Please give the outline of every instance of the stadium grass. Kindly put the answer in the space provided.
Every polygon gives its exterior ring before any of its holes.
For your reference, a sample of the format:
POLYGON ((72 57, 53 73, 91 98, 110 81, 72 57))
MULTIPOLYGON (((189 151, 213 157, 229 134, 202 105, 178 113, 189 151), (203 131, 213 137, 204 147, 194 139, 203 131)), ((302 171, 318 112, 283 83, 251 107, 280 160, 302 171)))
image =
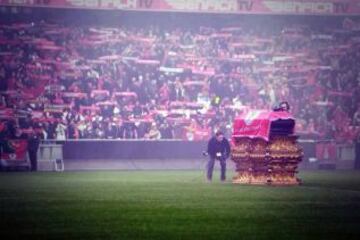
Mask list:
POLYGON ((33 173, 0 173, 0 239, 168 239, 288 239, 359 239, 360 233, 360 173, 353 171, 333 171, 303 172, 300 175, 305 183, 300 187, 278 187, 244 186, 218 182, 218 172, 213 183, 205 183, 202 172, 196 171, 102 171, 96 172, 33 173))

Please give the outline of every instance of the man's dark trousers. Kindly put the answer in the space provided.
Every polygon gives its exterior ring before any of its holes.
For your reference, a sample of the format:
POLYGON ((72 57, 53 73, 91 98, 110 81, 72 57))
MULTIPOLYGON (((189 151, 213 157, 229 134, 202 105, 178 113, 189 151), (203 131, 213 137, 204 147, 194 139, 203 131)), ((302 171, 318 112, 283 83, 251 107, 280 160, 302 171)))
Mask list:
POLYGON ((212 176, 214 167, 215 161, 218 160, 220 161, 221 171, 221 178, 220 176, 221 181, 225 181, 226 177, 226 159, 222 158, 218 159, 211 156, 210 155, 209 160, 207 166, 207 180, 211 181, 212 180, 212 176))
POLYGON ((31 166, 31 171, 37 171, 37 151, 31 150, 28 151, 29 155, 29 158, 31 166))

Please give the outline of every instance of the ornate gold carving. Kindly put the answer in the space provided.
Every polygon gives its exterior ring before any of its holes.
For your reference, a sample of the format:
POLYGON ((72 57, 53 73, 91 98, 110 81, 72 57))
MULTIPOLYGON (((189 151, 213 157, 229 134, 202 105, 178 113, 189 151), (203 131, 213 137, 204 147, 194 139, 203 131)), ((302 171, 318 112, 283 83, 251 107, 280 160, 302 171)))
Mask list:
POLYGON ((285 185, 296 185, 300 183, 300 179, 296 178, 297 166, 302 159, 303 153, 301 147, 297 144, 295 136, 277 136, 271 138, 269 142, 259 139, 241 138, 235 139, 231 155, 232 159, 236 164, 237 174, 233 179, 233 183, 250 184, 262 184, 285 185))

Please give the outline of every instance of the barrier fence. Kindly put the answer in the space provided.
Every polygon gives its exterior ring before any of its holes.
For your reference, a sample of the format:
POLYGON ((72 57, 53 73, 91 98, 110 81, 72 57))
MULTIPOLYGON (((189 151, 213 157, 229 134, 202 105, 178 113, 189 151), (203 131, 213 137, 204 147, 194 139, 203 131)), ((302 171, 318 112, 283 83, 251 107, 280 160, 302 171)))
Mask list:
MULTIPOLYGON (((156 169, 164 167, 173 169, 182 168, 194 168, 200 164, 203 160, 202 152, 206 150, 207 141, 159 140, 154 141, 148 140, 110 140, 82 139, 80 140, 55 141, 45 142, 41 145, 39 159, 48 160, 59 158, 63 158, 68 170, 71 165, 78 169, 87 168, 91 165, 94 168, 107 165, 107 168, 138 169, 143 167, 133 167, 140 162, 146 165, 146 169, 156 169)), ((327 169, 332 169, 336 168, 345 169, 354 169, 356 148, 354 144, 336 144, 332 142, 318 142, 314 140, 300 140, 299 142, 304 151, 304 157, 300 167, 310 169, 316 169, 320 168, 327 169)))
MULTIPOLYGON (((201 141, 161 140, 114 140, 82 139, 81 140, 51 141, 48 140, 41 143, 38 153, 39 170, 56 170, 59 166, 55 164, 64 163, 66 170, 99 169, 197 169, 202 167, 207 158, 202 155, 206 148, 207 142, 201 141)), ((360 168, 360 143, 354 144, 336 144, 330 141, 300 140, 299 142, 304 151, 304 157, 300 167, 304 169, 349 169, 360 168)))

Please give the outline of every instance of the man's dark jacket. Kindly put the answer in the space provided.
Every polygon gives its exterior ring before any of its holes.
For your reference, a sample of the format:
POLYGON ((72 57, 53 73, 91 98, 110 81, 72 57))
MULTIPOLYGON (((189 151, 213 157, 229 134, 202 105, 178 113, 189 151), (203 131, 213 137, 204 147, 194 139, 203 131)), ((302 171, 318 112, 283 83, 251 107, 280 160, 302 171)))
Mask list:
POLYGON ((230 153, 230 145, 227 139, 225 138, 220 142, 217 140, 215 136, 209 140, 208 145, 207 151, 209 155, 213 158, 216 158, 216 153, 220 152, 222 156, 221 158, 223 159, 227 159, 229 157, 230 153))
POLYGON ((28 151, 37 152, 38 148, 39 148, 40 140, 39 136, 37 135, 31 135, 33 136, 29 136, 28 141, 28 151))

